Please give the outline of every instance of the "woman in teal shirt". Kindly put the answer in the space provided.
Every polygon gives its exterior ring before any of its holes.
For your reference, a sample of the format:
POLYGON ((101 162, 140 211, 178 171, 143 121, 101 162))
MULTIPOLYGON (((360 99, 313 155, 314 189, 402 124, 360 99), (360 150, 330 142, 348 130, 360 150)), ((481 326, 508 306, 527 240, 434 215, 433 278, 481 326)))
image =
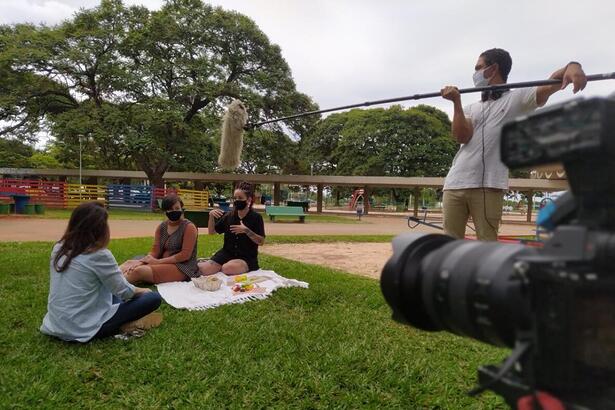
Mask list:
POLYGON ((107 248, 110 238, 107 212, 101 203, 94 202, 80 204, 73 212, 66 231, 62 238, 53 248, 50 264, 50 288, 48 300, 48 311, 43 320, 40 332, 68 341, 87 342, 94 338, 106 337, 119 333, 122 325, 140 319, 157 309, 161 302, 160 295, 147 288, 139 288, 128 283, 121 272, 114 257, 107 248))

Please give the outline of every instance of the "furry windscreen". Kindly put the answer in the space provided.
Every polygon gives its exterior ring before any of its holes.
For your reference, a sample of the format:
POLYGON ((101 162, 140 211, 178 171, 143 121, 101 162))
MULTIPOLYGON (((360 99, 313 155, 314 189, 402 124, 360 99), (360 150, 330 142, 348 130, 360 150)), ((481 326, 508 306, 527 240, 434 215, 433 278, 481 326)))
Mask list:
POLYGON ((239 100, 235 99, 230 104, 223 118, 221 144, 220 154, 218 160, 219 165, 225 169, 233 169, 238 167, 240 163, 241 152, 243 145, 243 134, 244 128, 247 123, 248 117, 247 111, 245 105, 239 100))

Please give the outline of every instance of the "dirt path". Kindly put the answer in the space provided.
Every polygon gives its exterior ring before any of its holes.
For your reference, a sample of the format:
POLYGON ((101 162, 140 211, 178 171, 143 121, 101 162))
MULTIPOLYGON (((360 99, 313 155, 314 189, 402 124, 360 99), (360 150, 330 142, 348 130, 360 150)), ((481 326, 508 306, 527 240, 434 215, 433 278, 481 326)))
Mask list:
POLYGON ((357 243, 339 242, 335 243, 291 244, 264 245, 261 252, 305 263, 321 265, 372 278, 379 279, 383 266, 392 254, 391 243, 357 243))

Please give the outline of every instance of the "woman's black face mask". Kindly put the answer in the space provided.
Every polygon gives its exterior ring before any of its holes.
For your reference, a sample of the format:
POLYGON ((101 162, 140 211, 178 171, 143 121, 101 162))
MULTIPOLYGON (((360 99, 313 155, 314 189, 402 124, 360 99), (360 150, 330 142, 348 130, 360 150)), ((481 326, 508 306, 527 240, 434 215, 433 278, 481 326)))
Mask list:
POLYGON ((234 200, 234 201, 233 205, 235 209, 240 210, 241 210, 245 209, 247 205, 247 201, 245 200, 234 200))
POLYGON ((167 211, 166 214, 167 218, 171 221, 177 221, 180 219, 183 212, 182 210, 173 210, 171 211, 167 211))

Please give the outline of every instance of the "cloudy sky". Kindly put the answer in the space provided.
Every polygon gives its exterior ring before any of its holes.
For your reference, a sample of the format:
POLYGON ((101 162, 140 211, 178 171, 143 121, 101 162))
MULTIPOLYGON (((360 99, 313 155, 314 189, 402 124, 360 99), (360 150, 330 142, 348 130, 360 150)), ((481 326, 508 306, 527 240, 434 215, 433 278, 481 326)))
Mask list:
MULTIPOLYGON (((506 48, 514 58, 509 82, 543 79, 571 60, 581 61, 587 74, 615 71, 615 2, 608 0, 561 1, 537 0, 495 1, 463 0, 381 0, 211 0, 213 4, 238 11, 251 17, 274 43, 279 44, 291 68, 299 90, 309 95, 323 108, 434 91, 448 84, 471 88, 474 63, 481 51, 494 47, 506 48)), ((54 24, 68 18, 81 7, 89 8, 98 4, 100 0, 0 0, 0 23, 28 22, 54 24)), ((606 95, 615 90, 615 80, 589 83, 583 95, 606 95)), ((127 4, 142 4, 153 9, 160 7, 162 0, 123 0, 127 4)), ((424 101, 452 114, 450 103, 437 98, 424 101)), ((551 98, 553 102, 572 98, 572 91, 568 89, 551 98)), ((465 95, 464 104, 476 100, 478 95, 465 95)))

